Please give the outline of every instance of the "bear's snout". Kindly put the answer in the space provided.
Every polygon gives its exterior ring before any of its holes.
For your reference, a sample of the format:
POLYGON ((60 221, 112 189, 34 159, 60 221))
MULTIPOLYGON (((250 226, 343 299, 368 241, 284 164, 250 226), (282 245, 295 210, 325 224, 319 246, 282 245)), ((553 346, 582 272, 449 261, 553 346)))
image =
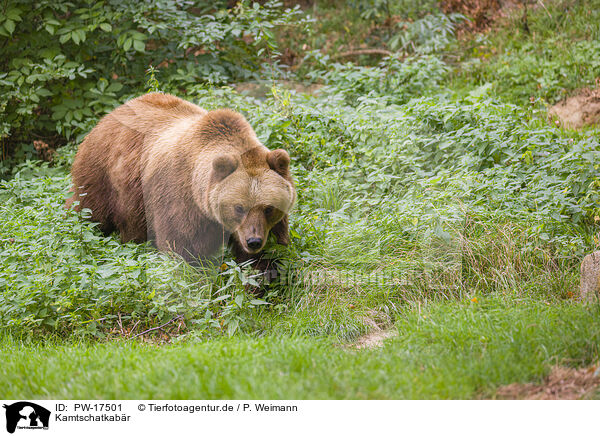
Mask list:
POLYGON ((266 234, 264 238, 260 236, 260 232, 252 232, 253 234, 243 234, 247 232, 245 232, 241 229, 239 229, 236 238, 240 243, 242 247, 247 253, 252 254, 258 253, 263 247, 266 240, 266 234))
POLYGON ((236 238, 244 250, 245 251, 250 254, 254 254, 260 251, 264 246, 268 235, 269 227, 264 214, 262 206, 255 206, 250 209, 244 220, 236 230, 236 238))
POLYGON ((257 250, 261 248, 262 246, 262 242, 263 242, 261 238, 254 237, 252 238, 248 238, 246 241, 247 244, 249 248, 253 250, 257 250))

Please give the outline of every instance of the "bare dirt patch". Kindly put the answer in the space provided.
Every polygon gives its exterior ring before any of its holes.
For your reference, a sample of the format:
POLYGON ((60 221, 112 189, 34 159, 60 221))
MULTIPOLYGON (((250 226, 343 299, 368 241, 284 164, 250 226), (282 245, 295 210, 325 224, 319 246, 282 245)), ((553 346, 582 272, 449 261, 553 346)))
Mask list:
POLYGON ((562 101, 551 107, 548 113, 551 118, 556 118, 557 121, 565 127, 574 129, 578 129, 585 126, 592 126, 596 125, 600 126, 600 80, 597 80, 598 84, 597 88, 593 90, 587 89, 583 89, 579 94, 562 101))
POLYGON ((501 399, 549 400, 567 400, 584 399, 600 387, 600 369, 597 365, 586 368, 576 369, 564 367, 554 367, 550 374, 542 384, 529 383, 525 384, 514 383, 509 385, 500 387, 497 391, 496 398, 501 399))
POLYGON ((238 92, 252 97, 261 99, 271 94, 271 86, 274 84, 288 90, 311 95, 317 94, 323 85, 317 84, 305 84, 297 82, 284 80, 281 80, 274 83, 268 82, 250 82, 238 83, 233 85, 234 89, 238 92))
POLYGON ((349 348, 364 349, 370 349, 382 346, 385 339, 398 335, 398 331, 391 327, 391 321, 388 315, 382 312, 373 310, 369 310, 368 315, 363 318, 364 324, 370 327, 370 332, 360 337, 353 343, 349 345, 349 348))
POLYGON ((397 336, 398 332, 394 328, 389 330, 383 330, 373 331, 369 333, 358 338, 358 339, 353 345, 354 348, 361 349, 369 349, 376 348, 382 346, 385 339, 392 337, 397 336))

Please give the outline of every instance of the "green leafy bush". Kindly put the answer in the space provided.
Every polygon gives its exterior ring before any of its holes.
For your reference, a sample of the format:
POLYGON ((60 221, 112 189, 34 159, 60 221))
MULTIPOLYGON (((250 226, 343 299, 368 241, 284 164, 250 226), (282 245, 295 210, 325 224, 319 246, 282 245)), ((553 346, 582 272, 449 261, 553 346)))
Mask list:
POLYGON ((179 0, 164 0, 148 3, 107 1, 95 2, 85 1, 12 0, 0 20, 0 45, 3 56, 0 61, 0 136, 3 157, 16 155, 17 161, 36 156, 31 144, 34 139, 44 140, 53 147, 64 144, 68 140, 79 142, 99 118, 127 98, 144 91, 145 72, 150 64, 165 71, 170 80, 163 82, 164 89, 184 92, 189 84, 209 83, 218 84, 257 76, 267 55, 278 51, 272 29, 297 23, 298 9, 281 11, 279 3, 271 1, 262 6, 241 1, 234 9, 224 9, 224 3, 200 2, 194 4, 179 0))

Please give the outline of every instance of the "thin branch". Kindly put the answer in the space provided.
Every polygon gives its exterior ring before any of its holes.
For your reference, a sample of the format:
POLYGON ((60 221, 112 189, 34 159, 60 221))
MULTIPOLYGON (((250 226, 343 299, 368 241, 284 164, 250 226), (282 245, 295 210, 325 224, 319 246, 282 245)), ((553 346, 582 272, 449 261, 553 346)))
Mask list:
POLYGON ((80 324, 85 324, 93 322, 98 322, 103 321, 107 319, 108 318, 104 317, 103 318, 87 320, 88 321, 84 321, 80 324))
POLYGON ((130 339, 140 336, 152 331, 162 329, 163 327, 176 320, 183 318, 184 315, 180 315, 178 316, 173 318, 167 322, 160 326, 149 329, 129 338, 130 339))
POLYGON ((391 51, 383 49, 360 49, 358 50, 352 50, 340 53, 338 53, 335 57, 339 58, 340 57, 345 57, 363 55, 374 54, 386 56, 389 56, 393 54, 391 51))
POLYGON ((547 13, 550 18, 552 18, 552 16, 549 11, 544 4, 545 3, 541 0, 538 0, 538 2, 543 8, 547 13))

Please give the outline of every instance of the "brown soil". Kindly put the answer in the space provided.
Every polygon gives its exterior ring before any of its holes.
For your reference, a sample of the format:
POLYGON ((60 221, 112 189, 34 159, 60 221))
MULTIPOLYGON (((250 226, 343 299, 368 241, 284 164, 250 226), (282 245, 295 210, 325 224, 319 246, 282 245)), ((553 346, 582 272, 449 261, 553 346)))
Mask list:
POLYGON ((56 150, 48 145, 45 141, 39 140, 34 140, 33 143, 34 148, 38 154, 39 158, 44 161, 48 162, 52 162, 56 150))
POLYGON ((496 398, 501 399, 551 400, 567 400, 584 399, 597 390, 600 386, 600 369, 597 365, 586 368, 576 369, 558 366, 553 368, 550 374, 541 385, 532 383, 524 384, 515 383, 501 387, 497 391, 496 398))
MULTIPOLYGON (((527 14, 523 6, 526 4, 520 0, 441 0, 440 5, 443 12, 447 14, 454 13, 460 13, 470 18, 459 26, 459 35, 472 32, 480 32, 489 30, 495 22, 508 16, 519 10, 521 14, 521 25, 526 27, 527 14)), ((536 5, 528 5, 529 9, 534 9, 536 5)))
POLYGON ((566 128, 577 129, 586 126, 600 125, 600 87, 593 90, 583 89, 579 94, 562 101, 550 108, 548 113, 551 118, 556 118, 557 124, 561 124, 566 128))
POLYGON ((493 22, 501 8, 501 2, 498 0, 442 0, 440 4, 442 11, 447 14, 452 13, 460 13, 470 18, 470 20, 465 22, 465 26, 477 31, 485 29, 493 22))

